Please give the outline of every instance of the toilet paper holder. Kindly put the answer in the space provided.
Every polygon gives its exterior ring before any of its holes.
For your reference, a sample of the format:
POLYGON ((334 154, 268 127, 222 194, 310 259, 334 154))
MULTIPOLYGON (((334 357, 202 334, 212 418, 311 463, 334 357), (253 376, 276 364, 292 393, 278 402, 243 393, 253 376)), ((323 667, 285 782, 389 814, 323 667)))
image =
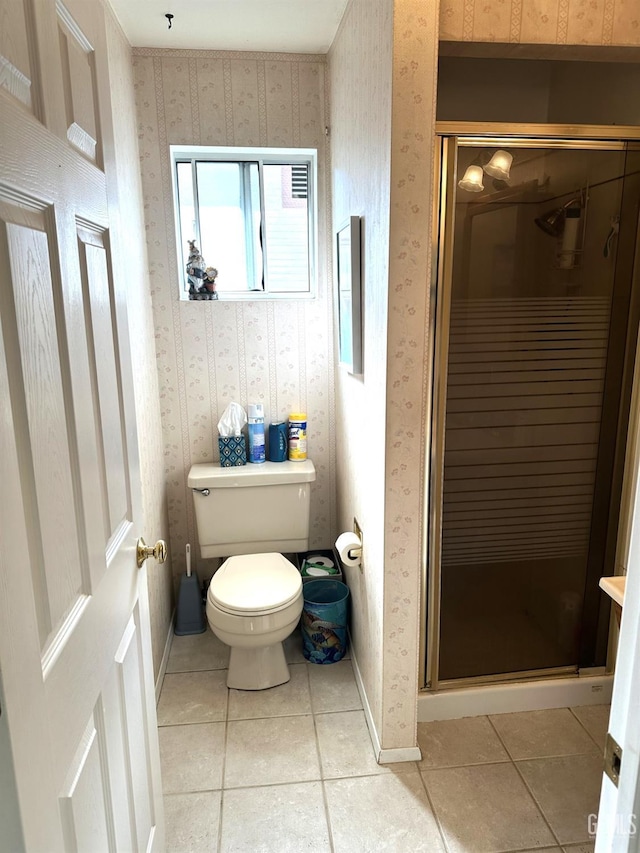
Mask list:
POLYGON ((361 532, 358 527, 358 532, 347 531, 339 535, 335 543, 336 550, 343 564, 347 566, 360 566, 361 562, 363 549, 361 532))
POLYGON ((359 546, 352 546, 348 548, 348 554, 351 559, 356 559, 360 560, 362 556, 362 543, 360 542, 359 546))

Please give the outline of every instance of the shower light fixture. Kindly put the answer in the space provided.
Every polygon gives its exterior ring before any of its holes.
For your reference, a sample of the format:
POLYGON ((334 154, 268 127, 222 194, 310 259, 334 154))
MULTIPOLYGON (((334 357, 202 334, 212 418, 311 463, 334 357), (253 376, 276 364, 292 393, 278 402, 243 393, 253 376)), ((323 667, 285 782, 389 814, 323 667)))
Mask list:
POLYGON ((478 165, 470 165, 467 168, 463 177, 458 183, 458 187, 469 192, 480 192, 484 190, 483 177, 483 168, 478 165))
POLYGON ((509 153, 503 150, 497 150, 493 155, 488 163, 483 167, 485 172, 492 177, 502 181, 507 181, 510 176, 510 170, 513 160, 513 156, 509 153))
POLYGON ((485 189, 483 181, 483 172, 494 179, 493 183, 494 189, 500 190, 504 189, 509 178, 513 157, 508 151, 498 150, 489 158, 488 152, 482 150, 477 156, 472 165, 468 166, 463 177, 458 183, 458 187, 469 192, 481 192, 485 189))

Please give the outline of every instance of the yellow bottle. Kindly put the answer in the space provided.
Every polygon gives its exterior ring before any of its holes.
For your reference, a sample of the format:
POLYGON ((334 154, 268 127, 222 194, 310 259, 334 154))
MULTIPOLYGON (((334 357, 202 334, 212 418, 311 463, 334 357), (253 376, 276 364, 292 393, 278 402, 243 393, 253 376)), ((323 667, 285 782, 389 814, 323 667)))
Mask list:
POLYGON ((305 413, 292 413, 289 417, 288 439, 289 457, 289 461, 302 461, 307 459, 307 417, 305 413))

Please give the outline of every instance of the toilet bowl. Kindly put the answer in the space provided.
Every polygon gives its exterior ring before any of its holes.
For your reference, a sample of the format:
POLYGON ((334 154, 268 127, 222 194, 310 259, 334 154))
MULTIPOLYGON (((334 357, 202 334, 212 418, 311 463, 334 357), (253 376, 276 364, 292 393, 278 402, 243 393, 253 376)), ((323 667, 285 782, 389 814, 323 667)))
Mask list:
POLYGON ((225 561, 213 576, 207 594, 206 613, 209 624, 214 634, 231 648, 227 682, 227 687, 246 690, 260 690, 286 683, 291 678, 284 654, 283 642, 298 625, 303 606, 302 579, 299 571, 280 553, 259 553, 232 556, 225 561))

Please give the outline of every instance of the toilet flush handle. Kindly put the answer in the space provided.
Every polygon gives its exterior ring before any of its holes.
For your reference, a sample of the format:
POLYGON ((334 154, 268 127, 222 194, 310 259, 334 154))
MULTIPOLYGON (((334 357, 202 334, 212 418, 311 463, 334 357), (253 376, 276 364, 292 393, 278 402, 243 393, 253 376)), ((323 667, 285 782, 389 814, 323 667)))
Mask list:
POLYGON ((192 491, 201 493, 205 496, 207 496, 210 494, 210 490, 207 488, 193 488, 192 491))

